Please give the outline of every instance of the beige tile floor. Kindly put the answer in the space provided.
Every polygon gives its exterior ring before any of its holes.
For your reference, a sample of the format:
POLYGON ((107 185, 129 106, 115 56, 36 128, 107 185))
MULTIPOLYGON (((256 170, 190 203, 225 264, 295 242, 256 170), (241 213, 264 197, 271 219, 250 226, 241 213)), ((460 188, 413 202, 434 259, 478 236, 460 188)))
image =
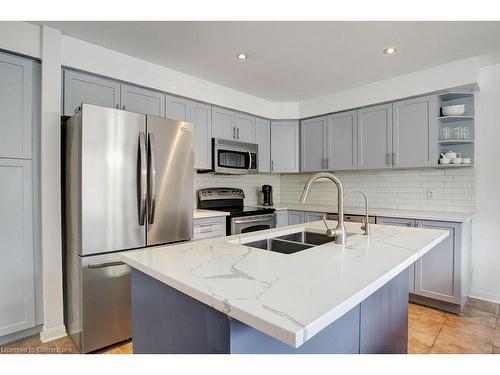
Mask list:
MULTIPOLYGON (((408 350, 409 354, 424 354, 428 353, 457 354, 465 353, 500 354, 500 310, 499 305, 470 298, 466 305, 462 317, 430 308, 414 304, 409 304, 409 327, 408 350)), ((0 348, 0 353, 44 353, 77 354, 78 350, 68 336, 48 343, 42 344, 36 335, 0 348)), ((132 342, 129 340, 104 349, 97 352, 99 354, 132 354, 132 342)))

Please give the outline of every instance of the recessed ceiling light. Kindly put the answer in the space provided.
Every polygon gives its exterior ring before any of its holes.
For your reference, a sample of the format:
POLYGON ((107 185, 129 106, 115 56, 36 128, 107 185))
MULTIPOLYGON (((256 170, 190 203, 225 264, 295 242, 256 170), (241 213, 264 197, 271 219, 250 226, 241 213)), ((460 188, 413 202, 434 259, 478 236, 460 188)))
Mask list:
POLYGON ((249 58, 248 54, 244 53, 238 53, 236 57, 237 57, 237 59, 241 60, 245 60, 249 58))
POLYGON ((383 50, 383 54, 389 55, 394 54, 397 52, 397 48, 395 47, 388 47, 383 50))

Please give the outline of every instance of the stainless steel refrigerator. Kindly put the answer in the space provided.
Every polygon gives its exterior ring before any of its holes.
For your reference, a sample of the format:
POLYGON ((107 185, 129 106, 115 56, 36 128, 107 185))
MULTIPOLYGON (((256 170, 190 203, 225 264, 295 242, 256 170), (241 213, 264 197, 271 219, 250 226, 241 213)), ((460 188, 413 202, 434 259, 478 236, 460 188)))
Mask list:
POLYGON ((82 104, 80 111, 68 120, 65 126, 65 205, 65 309, 67 330, 82 353, 86 353, 131 338, 130 268, 119 260, 119 255, 128 250, 192 239, 193 195, 193 167, 192 124, 174 120, 86 104, 82 104))

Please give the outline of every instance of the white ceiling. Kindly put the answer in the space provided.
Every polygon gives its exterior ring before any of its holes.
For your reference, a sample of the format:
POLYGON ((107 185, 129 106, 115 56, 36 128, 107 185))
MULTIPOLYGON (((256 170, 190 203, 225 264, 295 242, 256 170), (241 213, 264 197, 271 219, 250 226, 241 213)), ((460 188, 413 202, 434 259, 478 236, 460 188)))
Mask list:
POLYGON ((65 34, 238 90, 276 102, 300 101, 399 75, 473 56, 500 52, 500 22, 215 22, 36 22, 49 25, 60 30, 65 34), (398 46, 398 54, 391 56, 382 55, 382 49, 388 46, 398 46), (238 52, 246 52, 251 56, 247 61, 238 61, 235 56, 238 52))

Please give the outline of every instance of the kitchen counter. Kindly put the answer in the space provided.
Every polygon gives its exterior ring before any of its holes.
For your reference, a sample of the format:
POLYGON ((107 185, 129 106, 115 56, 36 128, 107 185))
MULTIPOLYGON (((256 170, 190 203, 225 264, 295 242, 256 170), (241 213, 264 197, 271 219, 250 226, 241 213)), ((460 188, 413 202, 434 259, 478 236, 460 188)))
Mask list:
MULTIPOLYGON (((369 205, 368 210, 369 216, 375 216, 399 218, 403 218, 425 220, 430 220, 454 222, 460 222, 462 223, 470 221, 475 215, 471 213, 449 212, 418 210, 397 209, 375 208, 371 208, 369 205)), ((336 207, 329 205, 301 204, 299 203, 282 203, 272 206, 265 206, 274 208, 277 210, 292 210, 318 212, 337 213, 336 207)), ((356 207, 343 207, 346 215, 364 215, 365 211, 364 208, 356 207)))
MULTIPOLYGON (((362 234, 359 223, 346 223, 347 231, 356 234, 348 237, 346 246, 329 243, 288 255, 245 246, 245 243, 291 233, 305 229, 324 234, 323 222, 314 222, 240 235, 206 240, 133 252, 122 256, 123 261, 142 273, 177 291, 286 344, 294 348, 298 348, 355 307, 404 271, 414 262, 448 236, 448 232, 440 230, 371 225, 371 234, 368 238, 362 234)), ((407 305, 407 273, 403 290, 404 305, 407 305)), ((329 220, 329 225, 334 227, 337 223, 329 220)))
POLYGON ((193 215, 194 219, 209 218, 214 217, 218 217, 227 216, 231 214, 228 212, 219 211, 202 209, 195 209, 193 215))

